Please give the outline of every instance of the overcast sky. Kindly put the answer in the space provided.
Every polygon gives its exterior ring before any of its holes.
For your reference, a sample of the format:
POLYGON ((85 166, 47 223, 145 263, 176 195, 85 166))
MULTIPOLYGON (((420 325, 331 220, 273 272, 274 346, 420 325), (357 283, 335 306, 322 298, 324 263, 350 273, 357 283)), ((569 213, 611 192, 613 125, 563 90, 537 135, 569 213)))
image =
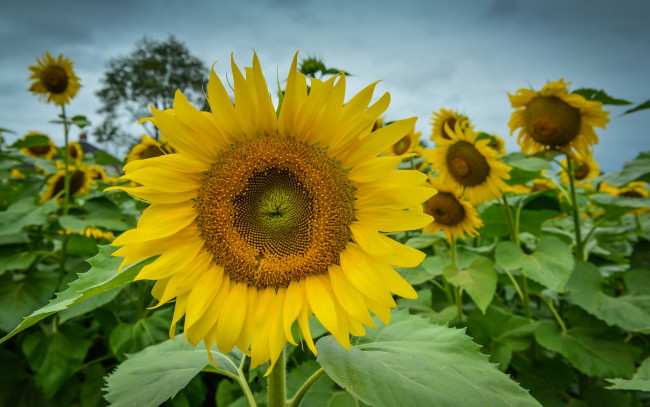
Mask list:
MULTIPOLYGON (((505 137, 508 151, 519 151, 514 136, 510 137, 507 124, 513 110, 506 95, 522 87, 541 88, 545 83, 562 78, 573 83, 572 88, 591 87, 606 90, 610 95, 639 103, 650 99, 650 0, 607 1, 601 0, 567 1, 487 0, 461 1, 340 1, 336 0, 210 1, 127 0, 105 1, 5 1, 0 14, 0 127, 14 130, 18 135, 6 137, 9 143, 31 130, 47 133, 60 144, 63 139, 61 128, 48 123, 60 112, 53 104, 47 105, 28 92, 28 68, 45 51, 70 58, 83 87, 67 109, 70 114, 84 114, 97 126, 103 119, 95 113, 100 104, 95 95, 109 59, 130 54, 136 41, 145 35, 165 41, 171 33, 208 66, 218 60, 214 70, 224 79, 232 51, 240 68, 252 62, 252 48, 257 51, 268 83, 273 83, 277 71, 285 78, 294 53, 299 50, 302 57, 317 55, 328 65, 354 73, 348 80, 347 98, 370 83, 382 78, 374 97, 391 92, 387 121, 418 115, 417 129, 428 139, 432 112, 443 107, 467 114, 478 129, 505 137)), ((595 149, 595 157, 605 171, 619 170, 624 163, 650 147, 648 132, 649 110, 620 117, 628 107, 611 106, 611 122, 605 131, 597 129, 601 142, 595 149)), ((79 131, 75 129, 70 138, 76 141, 79 131)), ((139 129, 133 126, 134 137, 139 137, 139 129)))

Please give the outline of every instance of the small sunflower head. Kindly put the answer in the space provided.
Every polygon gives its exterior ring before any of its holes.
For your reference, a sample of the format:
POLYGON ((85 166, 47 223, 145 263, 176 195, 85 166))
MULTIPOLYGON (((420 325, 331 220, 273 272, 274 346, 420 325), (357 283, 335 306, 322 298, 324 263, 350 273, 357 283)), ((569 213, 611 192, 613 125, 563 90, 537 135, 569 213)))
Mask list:
MULTIPOLYGON (((68 170, 70 179, 69 184, 69 189, 70 197, 85 195, 90 189, 92 179, 87 167, 83 165, 76 167, 69 165, 68 170)), ((58 171, 49 178, 47 182, 47 187, 42 196, 41 202, 45 202, 56 197, 58 201, 63 200, 63 193, 65 189, 65 165, 57 162, 58 171)))
POLYGON ((23 136, 23 140, 27 140, 31 138, 38 138, 34 136, 46 137, 46 142, 42 144, 28 147, 21 148, 21 152, 26 155, 33 158, 40 158, 44 159, 51 160, 57 151, 56 145, 54 143, 48 136, 39 132, 34 131, 30 131, 27 135, 23 136))
POLYGON ((455 129, 457 123, 463 128, 468 127, 470 124, 467 117, 452 110, 448 110, 443 108, 433 113, 432 127, 431 140, 438 143, 440 139, 445 140, 451 140, 450 135, 446 132, 445 128, 455 129))
MULTIPOLYGON (((596 177, 600 174, 598 163, 593 158, 593 156, 584 156, 580 154, 574 153, 572 155, 572 168, 574 175, 574 179, 577 185, 584 188, 591 188, 592 184, 589 180, 596 177)), ((565 160, 560 160, 563 169, 560 172, 560 178, 562 183, 567 185, 570 184, 569 174, 565 170, 568 166, 568 162, 565 160)))
POLYGON ((132 147, 126 158, 126 162, 128 163, 136 160, 145 159, 161 156, 172 152, 172 150, 167 143, 160 142, 144 134, 142 136, 141 142, 132 147))
POLYGON ((72 62, 61 54, 55 59, 47 52, 40 58, 36 59, 38 65, 28 66, 32 74, 28 79, 33 81, 30 85, 29 90, 35 94, 37 94, 48 103, 52 101, 55 105, 62 106, 69 103, 71 99, 75 97, 80 87, 79 78, 75 75, 72 62))

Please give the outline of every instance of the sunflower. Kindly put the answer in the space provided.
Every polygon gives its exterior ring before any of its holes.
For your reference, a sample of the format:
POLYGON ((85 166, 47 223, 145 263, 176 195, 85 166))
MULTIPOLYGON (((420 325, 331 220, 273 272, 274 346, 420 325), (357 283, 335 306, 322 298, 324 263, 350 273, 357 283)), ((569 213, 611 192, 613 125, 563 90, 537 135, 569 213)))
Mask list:
POLYGON ((548 83, 538 92, 528 89, 519 89, 515 95, 508 94, 513 108, 518 109, 512 114, 509 124, 511 136, 517 128, 521 128, 518 134, 518 142, 523 152, 532 154, 547 149, 557 149, 568 153, 572 151, 586 156, 591 154, 592 146, 599 142, 593 126, 604 128, 609 121, 609 112, 601 110, 603 105, 600 101, 588 101, 581 95, 574 93, 568 93, 567 88, 569 84, 561 80, 548 83))
MULTIPOLYGON (((572 160, 574 176, 577 186, 584 188, 592 188, 592 183, 586 181, 596 177, 600 174, 598 163, 594 160, 592 156, 585 156, 575 153, 572 156, 572 160)), ((570 184, 569 174, 564 170, 568 167, 566 159, 559 160, 563 168, 560 171, 560 179, 562 183, 567 185, 570 184)))
POLYGON ((405 156, 406 153, 412 152, 420 146, 420 140, 421 132, 415 132, 415 128, 412 128, 407 134, 395 143, 387 148, 383 153, 390 156, 405 156))
MULTIPOLYGON (((489 141, 488 146, 497 152, 501 156, 505 155, 506 151, 505 145, 505 141, 497 135, 495 134, 488 134, 489 141)), ((483 133, 486 134, 488 133, 483 133)))
POLYGON ((170 336, 183 315, 185 336, 192 345, 204 341, 208 349, 216 342, 221 352, 228 352, 235 346, 251 356, 252 368, 270 360, 269 373, 287 342, 296 344, 291 328, 295 320, 309 348, 316 353, 308 322, 312 314, 349 350, 349 335, 365 335, 364 325, 373 326, 370 310, 386 323, 395 304, 391 293, 415 299, 415 291, 391 266, 411 267, 420 263, 425 255, 378 232, 419 229, 432 221, 429 215, 406 210, 430 198, 432 190, 420 186, 427 177, 416 171, 394 169, 402 160, 398 157, 377 157, 381 152, 405 136, 415 123, 415 118, 401 120, 371 133, 374 122, 389 107, 388 93, 369 106, 375 84, 368 86, 344 105, 345 77, 344 72, 325 81, 311 79, 309 92, 305 76, 297 71, 297 52, 289 71, 284 99, 277 116, 256 54, 244 76, 233 60, 234 105, 214 70, 210 74, 208 96, 211 112, 197 111, 178 90, 172 111, 165 112, 152 108, 152 121, 178 152, 125 164, 123 178, 142 184, 138 187, 120 186, 112 187, 153 203, 143 213, 136 228, 125 232, 113 242, 124 266, 155 255, 161 256, 141 270, 136 279, 157 280, 152 293, 163 304, 176 298, 170 336))
POLYGON ((556 189, 556 185, 552 181, 547 178, 543 177, 539 177, 532 180, 532 185, 522 184, 511 185, 503 192, 514 192, 520 194, 529 194, 535 192, 540 192, 553 189, 556 189))
POLYGON ((80 143, 72 141, 68 143, 68 157, 71 161, 72 162, 81 163, 83 159, 83 151, 80 143))
POLYGON ((52 160, 52 157, 57 153, 57 149, 56 145, 48 136, 36 131, 29 131, 28 134, 23 136, 23 140, 27 139, 31 136, 45 136, 47 139, 47 144, 35 146, 21 148, 21 152, 26 155, 33 158, 41 158, 43 159, 52 160))
POLYGON ((479 217, 477 209, 468 201, 464 199, 455 191, 451 187, 446 187, 431 176, 426 186, 438 191, 422 205, 424 213, 433 216, 433 220, 424 230, 432 234, 436 234, 442 231, 450 242, 458 238, 462 238, 466 235, 474 237, 478 235, 477 229, 481 227, 483 223, 479 217))
POLYGON ((496 151, 489 147, 490 139, 486 138, 477 141, 478 132, 474 132, 472 127, 463 128, 461 124, 457 121, 453 130, 449 126, 445 127, 449 139, 439 139, 437 143, 438 147, 428 152, 430 161, 439 174, 441 182, 445 185, 457 185, 463 192, 463 197, 471 202, 475 207, 484 202, 500 197, 508 187, 504 180, 510 178, 509 174, 511 167, 497 159, 499 155, 496 151))
MULTIPOLYGON (((82 164, 77 167, 70 165, 68 167, 68 171, 70 179, 69 187, 70 197, 75 196, 81 196, 88 193, 92 182, 92 178, 87 166, 82 164)), ((63 200, 63 192, 65 188, 65 165, 57 161, 57 172, 50 177, 47 182, 47 189, 43 192, 41 202, 45 202, 58 196, 57 200, 63 200)))
POLYGON ((144 159, 161 156, 173 152, 168 143, 159 142, 143 133, 141 142, 132 147, 126 158, 126 163, 136 160, 144 159))
MULTIPOLYGON (((621 196, 633 198, 644 198, 650 196, 650 191, 646 187, 646 183, 642 181, 634 181, 628 183, 626 186, 619 188, 603 182, 599 185, 599 192, 605 193, 616 196, 621 196)), ((629 212, 638 216, 650 210, 650 208, 640 208, 629 211, 629 212)))
POLYGON ((59 107, 69 103, 70 99, 74 98, 80 87, 79 83, 80 79, 75 75, 73 68, 73 62, 59 54, 56 60, 47 52, 42 55, 42 60, 36 59, 38 65, 28 67, 33 73, 27 80, 33 80, 29 88, 30 91, 39 95, 41 99, 46 101, 47 103, 52 102, 59 107))
POLYGON ((432 128, 431 140, 438 144, 439 140, 449 140, 449 136, 445 131, 445 126, 449 126, 453 130, 458 122, 462 128, 469 126, 469 121, 467 117, 453 111, 442 108, 438 111, 433 113, 433 117, 431 122, 432 128))

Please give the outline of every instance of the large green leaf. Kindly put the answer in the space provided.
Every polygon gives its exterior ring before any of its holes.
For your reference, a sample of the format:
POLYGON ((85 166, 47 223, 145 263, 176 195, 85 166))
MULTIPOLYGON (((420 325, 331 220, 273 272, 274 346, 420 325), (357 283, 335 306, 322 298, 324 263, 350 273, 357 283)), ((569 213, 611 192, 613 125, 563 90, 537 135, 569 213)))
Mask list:
POLYGON ((32 196, 21 198, 9 207, 4 212, 0 212, 0 235, 14 235, 20 232, 25 226, 36 225, 41 225, 47 222, 47 215, 55 211, 58 207, 55 200, 48 201, 42 205, 34 205, 32 196))
POLYGON ((608 389, 627 390, 633 390, 650 391, 650 358, 647 358, 639 367, 630 380, 616 378, 610 379, 605 379, 614 384, 608 389))
POLYGON ((22 318, 40 307, 50 299, 55 291, 58 280, 58 273, 50 271, 33 271, 27 274, 19 274, 15 276, 10 272, 0 277, 0 330, 8 332, 21 322, 22 318), (22 279, 17 280, 18 276, 22 279))
POLYGON ((172 318, 172 307, 167 307, 153 313, 145 318, 140 319, 134 323, 121 323, 114 328, 109 337, 109 347, 118 360, 122 360, 125 353, 134 353, 154 344, 159 343, 169 336, 169 332, 170 322, 172 318))
POLYGON ((22 343, 22 348, 31 368, 35 373, 35 380, 37 387, 41 388, 44 396, 49 399, 56 393, 66 380, 70 378, 82 363, 90 346, 90 341, 85 338, 85 332, 81 326, 61 326, 59 330, 50 334, 46 334, 41 331, 35 331, 29 334, 22 343))
POLYGON ((600 182, 607 182, 607 183, 617 187, 621 187, 632 181, 641 181, 650 182, 650 151, 643 151, 635 159, 624 164, 622 171, 609 173, 599 177, 596 180, 600 182))
POLYGON ((519 246, 509 241, 502 242, 497 246, 495 256, 496 262, 506 270, 520 269, 525 276, 545 286, 558 292, 562 293, 574 267, 574 259, 568 246, 563 242, 557 238, 550 236, 542 238, 537 244, 534 252, 529 255, 525 254, 519 246))
POLYGON ((0 344, 18 333, 50 315, 95 296, 123 285, 130 283, 141 269, 152 260, 143 261, 133 266, 123 269, 122 273, 118 273, 118 267, 123 259, 110 256, 117 248, 107 245, 100 247, 100 253, 87 261, 93 266, 88 272, 80 274, 78 279, 69 284, 68 289, 61 293, 47 305, 35 311, 27 317, 14 329, 0 340, 0 344))
POLYGON ((629 348, 624 342, 605 339, 600 338, 597 334, 584 327, 574 327, 563 333, 554 322, 547 321, 541 321, 535 333, 535 337, 538 343, 547 348, 559 353, 569 360, 574 367, 586 374, 592 376, 609 376, 630 377, 634 371, 634 363, 629 348))
MULTIPOLYGON (((351 394, 336 388, 335 383, 327 375, 323 375, 309 390, 299 406, 308 407, 356 406, 365 405, 354 398, 351 394)), ((310 360, 297 366, 288 373, 286 385, 287 387, 287 396, 291 398, 295 396, 295 394, 305 381, 311 377, 320 367, 317 362, 310 360)))
POLYGON ((634 269, 627 271, 624 276, 627 285, 631 292, 627 294, 616 297, 605 294, 602 290, 602 277, 597 267, 590 263, 578 262, 567 285, 573 302, 591 314, 611 325, 616 325, 628 331, 641 332, 646 334, 650 333, 650 277, 648 277, 648 270, 634 269))
POLYGON ((23 251, 25 247, 20 247, 16 250, 7 249, 0 246, 0 276, 4 274, 8 270, 22 270, 28 268, 33 262, 37 256, 34 252, 23 251))
POLYGON ((537 322, 514 314, 501 308, 490 306, 484 316, 475 311, 468 320, 468 332, 474 339, 478 343, 486 347, 482 350, 490 355, 490 361, 498 363, 501 370, 505 370, 508 366, 512 357, 513 351, 522 351, 528 349, 531 345, 533 339, 533 335, 537 327, 537 322))
POLYGON ((411 268, 398 268, 397 270, 402 277, 411 285, 417 285, 429 280, 436 276, 441 275, 443 270, 446 265, 445 259, 441 256, 428 256, 418 266, 411 268))
POLYGON ((220 353, 215 346, 209 351, 218 365, 211 365, 204 343, 194 346, 185 342, 182 335, 178 335, 174 341, 168 340, 162 343, 151 346, 131 356, 121 364, 117 368, 106 380, 106 399, 115 407, 127 406, 154 407, 173 397, 189 383, 192 378, 208 365, 216 372, 238 380, 239 366, 244 353, 236 349, 227 354, 220 353))
POLYGON ((580 94, 588 100, 599 101, 605 105, 629 105, 633 103, 626 100, 615 98, 606 93, 604 90, 600 90, 591 88, 582 88, 574 90, 570 93, 580 94))
POLYGON ((387 326, 377 321, 377 328, 369 328, 366 336, 359 339, 359 343, 347 351, 330 335, 317 341, 318 361, 330 377, 338 384, 361 401, 377 407, 386 406, 540 406, 529 394, 487 360, 487 356, 480 353, 479 348, 463 331, 430 323, 426 320, 402 310, 392 312, 392 322, 387 326))
POLYGON ((463 269, 459 269, 451 265, 444 267, 443 274, 449 283, 462 288, 472 299, 484 314, 488 306, 492 301, 496 290, 497 280, 497 273, 494 265, 492 261, 483 257, 481 257, 474 260, 469 267, 463 269))

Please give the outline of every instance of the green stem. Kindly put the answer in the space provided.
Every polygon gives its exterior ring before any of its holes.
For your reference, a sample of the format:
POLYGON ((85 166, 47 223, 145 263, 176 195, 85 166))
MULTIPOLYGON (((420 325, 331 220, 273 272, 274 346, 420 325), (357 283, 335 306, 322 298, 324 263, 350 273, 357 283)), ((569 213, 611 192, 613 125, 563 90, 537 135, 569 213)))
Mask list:
POLYGON ((584 254, 583 243, 581 235, 580 221, 579 216, 579 208, 575 184, 575 176, 572 163, 570 154, 566 154, 567 162, 567 173, 569 177, 570 182, 571 198, 573 210, 573 215, 574 227, 576 243, 576 252, 575 256, 577 260, 584 260, 584 254))
POLYGON ((606 220, 606 218, 604 217, 595 222, 591 229, 586 236, 583 241, 586 244, 590 239, 593 234, 597 228, 598 227, 603 224, 606 220))
POLYGON ((565 326, 564 322, 558 313, 553 304, 552 301, 549 301, 541 295, 537 295, 549 308, 554 316, 560 327, 563 333, 567 332, 566 324, 565 326))
POLYGON ((243 392, 246 399, 249 407, 256 407, 257 405, 251 390, 245 377, 243 373, 243 367, 247 356, 243 355, 238 371, 239 374, 237 379, 243 392))
MULTIPOLYGON (((455 296, 457 311, 458 323, 463 323, 463 317, 462 288, 458 287, 455 287, 455 296)), ((452 264, 457 269, 457 255, 456 238, 453 236, 450 244, 451 254, 450 252, 452 264)))
POLYGON ((63 152, 64 166, 64 200, 62 206, 64 215, 68 214, 70 198, 70 176, 68 167, 69 163, 68 130, 68 126, 66 114, 65 109, 65 105, 61 105, 62 113, 62 118, 64 129, 64 148, 63 152))
POLYGON ((304 397, 309 390, 318 380, 321 377, 326 373, 322 368, 320 368, 306 381, 298 391, 294 397, 288 402, 288 407, 298 407, 302 401, 304 397))
POLYGON ((515 243, 519 246, 519 241, 517 231, 513 222, 512 215, 505 193, 502 197, 503 204, 502 206, 505 212, 511 236, 515 243))
POLYGON ((516 291, 522 302, 522 304, 525 302, 524 297, 524 295, 520 287, 515 278, 508 270, 504 268, 504 270, 511 281, 516 290, 516 291))
POLYGON ((286 371, 285 350, 283 349, 273 369, 268 377, 268 407, 286 407, 286 371))
POLYGON ((530 296, 529 294, 527 281, 526 277, 522 274, 521 273, 520 278, 523 297, 523 304, 525 314, 527 318, 532 319, 532 315, 530 305, 530 296))
POLYGON ((417 169, 416 168, 414 160, 412 156, 410 157, 409 158, 412 171, 413 170, 417 169))

